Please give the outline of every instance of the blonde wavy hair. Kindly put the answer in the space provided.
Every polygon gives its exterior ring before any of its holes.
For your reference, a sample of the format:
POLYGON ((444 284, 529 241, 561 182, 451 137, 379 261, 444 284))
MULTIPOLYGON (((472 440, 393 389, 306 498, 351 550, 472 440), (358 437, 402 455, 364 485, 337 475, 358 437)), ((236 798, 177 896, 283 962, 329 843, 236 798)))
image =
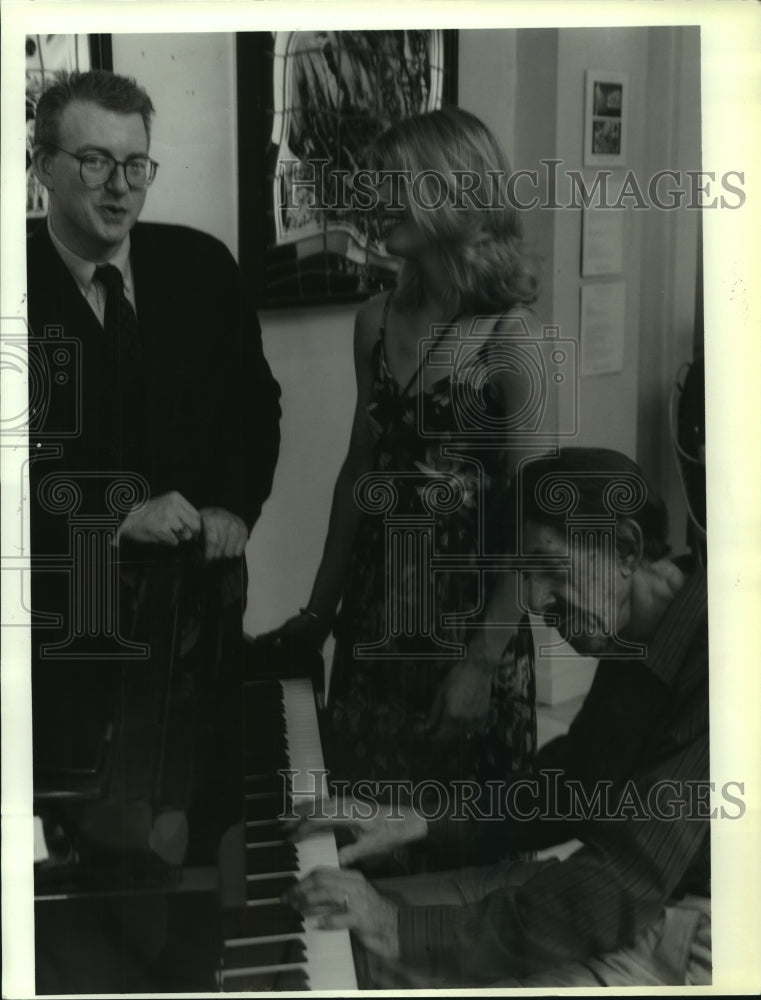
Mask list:
MULTIPOLYGON (((452 107, 404 118, 385 131, 373 144, 373 159, 382 170, 408 169, 414 178, 422 174, 418 199, 407 199, 415 224, 438 246, 448 276, 453 308, 459 311, 504 311, 518 304, 529 305, 538 298, 537 264, 524 251, 520 219, 506 192, 511 171, 508 159, 487 127, 474 114, 452 107), (481 187, 475 194, 483 205, 472 203, 464 192, 461 171, 479 176, 481 187), (434 204, 442 198, 440 178, 445 180, 446 197, 440 207, 431 210, 416 202, 434 204)), ((399 276, 397 295, 401 305, 419 302, 422 279, 415 261, 405 261, 399 276)))

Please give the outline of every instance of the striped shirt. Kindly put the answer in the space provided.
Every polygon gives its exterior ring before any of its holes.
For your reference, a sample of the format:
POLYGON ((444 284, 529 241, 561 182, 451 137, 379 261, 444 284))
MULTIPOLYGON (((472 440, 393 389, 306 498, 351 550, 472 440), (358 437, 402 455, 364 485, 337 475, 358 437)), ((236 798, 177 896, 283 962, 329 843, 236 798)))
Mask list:
POLYGON ((567 733, 540 749, 531 775, 512 777, 496 797, 485 790, 469 809, 477 814, 457 819, 447 816, 429 823, 429 836, 445 858, 481 865, 508 849, 539 847, 577 837, 584 845, 566 859, 505 864, 505 887, 478 901, 460 906, 401 906, 399 913, 401 960, 406 964, 456 972, 464 985, 493 981, 503 976, 519 977, 629 945, 640 929, 657 919, 668 900, 687 891, 707 893, 710 875, 709 832, 708 675, 707 596, 704 572, 691 576, 673 600, 648 646, 645 660, 602 659, 587 698, 567 733), (502 802, 499 819, 493 818, 495 802, 502 802))

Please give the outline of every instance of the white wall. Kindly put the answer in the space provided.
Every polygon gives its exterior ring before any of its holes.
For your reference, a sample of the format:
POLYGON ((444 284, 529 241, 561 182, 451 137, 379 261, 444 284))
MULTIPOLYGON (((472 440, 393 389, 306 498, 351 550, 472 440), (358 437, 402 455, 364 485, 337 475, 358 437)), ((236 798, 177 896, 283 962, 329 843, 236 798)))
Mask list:
POLYGON ((511 29, 495 31, 475 30, 461 30, 458 34, 459 64, 457 105, 478 115, 490 129, 503 147, 515 170, 515 129, 518 56, 516 31, 511 29))
POLYGON ((248 609, 243 623, 246 632, 253 635, 276 626, 307 602, 322 551, 335 479, 347 449, 356 396, 352 348, 355 305, 261 313, 265 353, 282 390, 281 453, 276 472, 272 496, 266 504, 246 550, 250 574, 248 609))
MULTIPOLYGON (((669 431, 668 407, 671 391, 681 367, 692 359, 694 339, 702 339, 702 329, 696 329, 696 296, 699 213, 683 206, 673 211, 654 212, 644 236, 642 258, 638 430, 638 462, 660 487, 669 510, 674 551, 684 551, 687 516, 669 431)), ((701 169, 701 146, 699 104, 700 86, 700 41, 698 28, 687 31, 668 28, 650 32, 647 108, 651 126, 647 154, 647 172, 650 176, 665 166, 681 171, 701 169), (674 94, 674 103, 662 100, 664 94, 674 94)))
MULTIPOLYGON (((556 156, 564 161, 562 170, 580 170, 587 184, 591 184, 595 168, 583 168, 584 79, 586 69, 610 69, 628 73, 628 130, 626 165, 638 178, 644 176, 647 143, 646 78, 648 59, 648 28, 610 28, 606 29, 571 29, 559 32, 557 91, 558 108, 556 156)), ((624 341, 624 364, 622 372, 582 378, 580 388, 580 428, 575 444, 611 447, 636 458, 639 329, 640 325, 640 276, 643 214, 629 210, 624 216, 624 263, 622 275, 626 283, 626 313, 624 341)), ((564 209, 555 213, 554 264, 554 314, 562 325, 563 335, 578 339, 580 331, 580 263, 582 209, 564 209)), ((612 180, 623 181, 624 169, 616 169, 612 180)), ((567 189, 559 192, 561 203, 568 197, 567 189)))
POLYGON ((152 98, 156 111, 152 135, 151 154, 160 164, 157 177, 149 193, 142 216, 144 220, 186 224, 210 233, 222 240, 237 258, 238 230, 237 205, 237 134, 235 88, 235 37, 228 33, 191 34, 116 34, 112 36, 114 71, 134 76, 152 98))

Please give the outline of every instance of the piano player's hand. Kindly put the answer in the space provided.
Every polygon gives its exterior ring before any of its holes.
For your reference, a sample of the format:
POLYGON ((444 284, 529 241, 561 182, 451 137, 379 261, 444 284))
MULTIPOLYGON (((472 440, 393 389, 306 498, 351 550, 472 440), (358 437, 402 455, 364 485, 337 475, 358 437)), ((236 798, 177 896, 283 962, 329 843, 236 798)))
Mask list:
POLYGON ((334 868, 317 868, 284 894, 283 900, 306 916, 320 915, 319 926, 325 929, 347 929, 354 934, 368 950, 384 958, 397 959, 400 953, 398 929, 398 908, 391 900, 379 894, 359 872, 334 868))
POLYGON ((396 805, 393 809, 388 805, 358 800, 348 796, 339 800, 334 798, 320 803, 316 810, 314 801, 305 801, 295 806, 295 812, 301 814, 300 820, 286 820, 283 825, 293 841, 303 840, 311 834, 338 827, 348 828, 355 838, 353 843, 341 847, 338 852, 339 861, 343 867, 362 859, 386 855, 399 846, 423 839, 427 836, 427 822, 411 808, 396 805))

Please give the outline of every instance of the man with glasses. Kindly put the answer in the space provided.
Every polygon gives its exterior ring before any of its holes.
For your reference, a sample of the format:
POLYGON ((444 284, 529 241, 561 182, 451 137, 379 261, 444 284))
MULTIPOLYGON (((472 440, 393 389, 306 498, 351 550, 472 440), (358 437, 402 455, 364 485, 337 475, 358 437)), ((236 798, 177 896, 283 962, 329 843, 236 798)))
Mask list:
MULTIPOLYGON (((153 105, 147 93, 130 78, 104 72, 62 74, 42 95, 36 113, 33 168, 49 195, 49 215, 27 241, 29 335, 40 348, 50 373, 42 388, 42 415, 32 412, 30 480, 33 608, 41 625, 69 606, 56 628, 37 628, 33 635, 33 695, 36 793, 56 788, 72 800, 84 800, 81 775, 98 767, 87 740, 101 718, 112 725, 111 794, 77 813, 79 843, 95 849, 151 853, 172 865, 191 855, 205 864, 222 828, 235 820, 241 776, 236 737, 240 716, 243 605, 246 591, 244 548, 270 490, 279 446, 279 389, 263 355, 259 325, 229 251, 213 237, 182 226, 137 222, 159 166, 148 153, 153 105), (84 517, 113 528, 108 548, 71 551, 71 539, 84 517), (208 735, 204 753, 187 753, 183 735, 200 727, 208 735), (109 581, 119 564, 119 605, 110 605, 109 581), (72 505, 57 503, 67 490, 79 499, 72 505), (56 559, 65 572, 49 571, 56 559)), ((205 196, 203 191, 188 190, 190 200, 205 196)))

